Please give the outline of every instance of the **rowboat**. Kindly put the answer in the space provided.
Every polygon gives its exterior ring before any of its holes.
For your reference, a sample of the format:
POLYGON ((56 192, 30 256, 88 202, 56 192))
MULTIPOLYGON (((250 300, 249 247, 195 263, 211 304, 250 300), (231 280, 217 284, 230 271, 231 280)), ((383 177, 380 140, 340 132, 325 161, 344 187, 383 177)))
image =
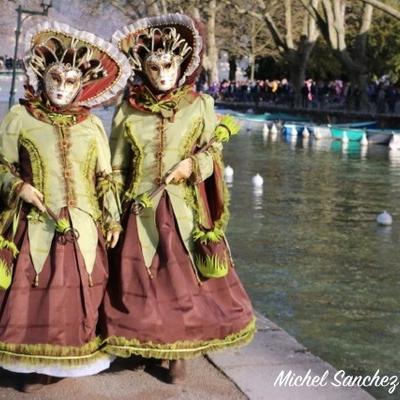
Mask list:
POLYGON ((330 145, 330 150, 333 152, 341 152, 341 153, 345 152, 347 154, 356 154, 360 152, 361 148, 361 147, 360 143, 355 141, 351 141, 344 147, 340 141, 334 140, 333 140, 330 145))
POLYGON ((368 142, 372 144, 388 145, 394 134, 399 134, 399 133, 392 130, 380 129, 367 129, 366 131, 368 142))
POLYGON ((247 122, 261 123, 277 121, 301 121, 305 122, 307 118, 303 117, 299 117, 284 113, 271 113, 267 112, 260 114, 255 114, 252 109, 247 112, 241 112, 230 109, 222 108, 221 109, 217 108, 217 113, 222 115, 229 114, 238 119, 243 120, 247 122))
POLYGON ((359 122, 348 123, 336 124, 332 125, 333 127, 342 128, 360 129, 364 128, 369 129, 373 129, 378 127, 378 122, 376 121, 357 121, 359 122))
POLYGON ((317 139, 325 139, 332 138, 331 131, 331 127, 327 125, 321 125, 323 126, 318 126, 314 127, 313 134, 314 138, 317 139))
POLYGON ((365 132, 364 129, 357 129, 345 127, 339 127, 336 125, 331 127, 331 135, 333 139, 338 140, 342 140, 347 137, 348 141, 361 141, 362 138, 365 132))
POLYGON ((305 129, 307 128, 308 133, 311 134, 313 133, 315 125, 313 124, 307 124, 303 122, 294 122, 290 121, 292 122, 285 122, 283 126, 283 132, 282 130, 283 135, 293 136, 302 135, 305 133, 305 129))

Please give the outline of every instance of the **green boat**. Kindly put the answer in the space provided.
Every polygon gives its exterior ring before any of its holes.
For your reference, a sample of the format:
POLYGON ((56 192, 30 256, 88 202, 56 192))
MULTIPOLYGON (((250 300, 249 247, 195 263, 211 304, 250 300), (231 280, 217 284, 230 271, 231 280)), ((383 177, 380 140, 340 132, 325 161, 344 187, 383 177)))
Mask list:
POLYGON ((361 149, 361 147, 360 143, 355 141, 349 142, 347 146, 343 147, 342 143, 336 140, 333 140, 330 145, 330 150, 337 153, 339 152, 343 153, 344 152, 347 154, 352 154, 359 153, 361 149))
POLYGON ((361 141, 362 138, 365 133, 365 129, 355 129, 344 127, 340 127, 334 126, 336 127, 331 127, 331 134, 333 139, 338 140, 343 140, 343 138, 346 134, 349 141, 361 141))

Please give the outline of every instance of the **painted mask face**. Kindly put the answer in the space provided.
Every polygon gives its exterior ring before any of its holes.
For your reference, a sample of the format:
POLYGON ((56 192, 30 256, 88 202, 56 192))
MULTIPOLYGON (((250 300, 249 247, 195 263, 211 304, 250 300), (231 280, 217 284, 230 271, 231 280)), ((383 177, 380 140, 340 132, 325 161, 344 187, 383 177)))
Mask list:
POLYGON ((81 78, 82 74, 78 69, 72 68, 60 63, 52 65, 45 73, 44 77, 45 91, 51 103, 57 106, 62 107, 66 106, 72 103, 80 90, 82 85, 81 78))
POLYGON ((174 88, 177 82, 180 70, 180 65, 182 61, 181 57, 170 53, 158 52, 148 56, 144 64, 144 70, 150 82, 154 88, 162 92, 168 91, 174 88))

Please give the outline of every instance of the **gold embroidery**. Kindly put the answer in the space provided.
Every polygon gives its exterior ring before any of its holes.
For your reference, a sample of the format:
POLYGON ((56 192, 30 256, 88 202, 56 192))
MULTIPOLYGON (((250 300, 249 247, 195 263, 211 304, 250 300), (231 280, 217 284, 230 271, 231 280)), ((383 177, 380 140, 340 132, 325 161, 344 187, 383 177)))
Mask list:
POLYGON ((155 141, 155 147, 156 151, 155 156, 156 163, 157 173, 155 180, 156 185, 161 185, 164 169, 164 164, 163 160, 165 147, 166 135, 166 122, 165 118, 161 116, 158 125, 158 129, 156 130, 155 141))
POLYGON ((76 196, 74 188, 73 176, 72 169, 72 165, 70 160, 69 153, 71 146, 71 136, 69 127, 60 125, 54 124, 54 126, 58 135, 58 152, 60 157, 63 170, 63 174, 65 186, 65 200, 68 207, 76 207, 76 196))

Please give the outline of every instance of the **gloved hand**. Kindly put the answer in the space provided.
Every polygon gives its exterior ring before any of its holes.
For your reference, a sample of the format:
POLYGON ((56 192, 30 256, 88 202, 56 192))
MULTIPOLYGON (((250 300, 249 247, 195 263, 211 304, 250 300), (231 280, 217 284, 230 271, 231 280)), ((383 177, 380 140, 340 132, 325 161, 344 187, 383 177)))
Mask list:
POLYGON ((106 239, 106 243, 107 247, 112 248, 114 248, 119 240, 120 232, 119 230, 111 230, 107 232, 106 239))
POLYGON ((30 184, 28 183, 24 183, 18 195, 22 200, 38 208, 41 212, 45 212, 46 210, 45 205, 44 207, 43 201, 44 197, 42 193, 30 184))
POLYGON ((168 184, 172 181, 176 183, 182 182, 183 180, 188 179, 191 175, 193 171, 193 162, 191 158, 186 158, 179 163, 168 176, 165 180, 165 183, 168 184))

